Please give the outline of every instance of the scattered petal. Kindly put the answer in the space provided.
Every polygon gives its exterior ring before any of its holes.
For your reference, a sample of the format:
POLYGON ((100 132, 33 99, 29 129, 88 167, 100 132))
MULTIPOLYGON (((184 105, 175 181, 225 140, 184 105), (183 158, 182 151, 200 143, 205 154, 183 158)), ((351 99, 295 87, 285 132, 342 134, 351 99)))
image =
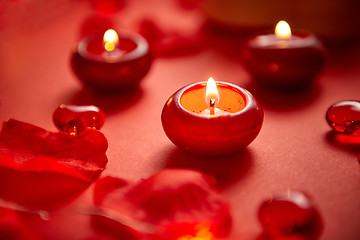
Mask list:
POLYGON ((78 192, 85 189, 104 169, 107 163, 107 158, 105 153, 107 149, 107 141, 102 133, 93 129, 87 129, 81 134, 77 136, 72 136, 59 133, 52 133, 31 124, 11 119, 3 123, 3 127, 0 136, 0 198, 19 203, 25 206, 44 209, 58 204, 78 192))
MULTIPOLYGON (((176 169, 167 169, 159 172, 147 179, 141 181, 133 186, 125 188, 116 189, 112 187, 107 188, 112 192, 101 191, 97 191, 97 194, 101 193, 105 197, 95 196, 97 200, 104 199, 101 201, 97 201, 101 208, 108 209, 115 209, 120 216, 129 215, 141 224, 128 224, 135 229, 145 231, 145 226, 149 225, 145 232, 152 232, 154 239, 175 239, 190 235, 203 234, 205 229, 199 229, 199 226, 207 226, 208 235, 221 236, 227 235, 230 229, 231 223, 231 219, 228 202, 218 193, 214 189, 210 183, 215 181, 201 173, 194 170, 176 169)), ((108 185, 113 186, 120 182, 114 178, 108 180, 108 185), (110 185, 109 180, 118 182, 110 185)))
POLYGON ((183 8, 185 10, 194 10, 201 9, 202 3, 203 0, 177 0, 177 2, 181 8, 183 8))
POLYGON ((107 15, 111 15, 119 12, 125 8, 127 3, 127 1, 125 0, 92 0, 92 4, 95 10, 102 14, 107 15))
POLYGON ((129 185, 127 181, 122 179, 109 176, 105 176, 107 177, 100 178, 96 183, 94 189, 94 202, 97 206, 101 205, 103 201, 107 198, 108 194, 112 194, 112 199, 120 198, 123 193, 119 190, 129 185), (120 195, 116 197, 115 198, 114 194, 118 193, 122 194, 120 195))
POLYGON ((38 240, 43 239, 43 238, 24 222, 17 211, 9 208, 0 207, 0 239, 13 240, 38 240))
POLYGON ((139 240, 143 239, 141 234, 137 232, 131 228, 120 223, 120 222, 104 216, 96 215, 92 215, 91 222, 92 225, 95 230, 110 237, 115 240, 115 239, 128 240, 139 240))
POLYGON ((205 43, 203 34, 200 29, 196 32, 187 35, 183 34, 173 31, 164 31, 157 26, 156 23, 151 20, 146 19, 141 22, 139 26, 139 33, 143 35, 148 41, 151 49, 154 55, 159 56, 176 56, 183 55, 195 52, 202 48, 205 43))

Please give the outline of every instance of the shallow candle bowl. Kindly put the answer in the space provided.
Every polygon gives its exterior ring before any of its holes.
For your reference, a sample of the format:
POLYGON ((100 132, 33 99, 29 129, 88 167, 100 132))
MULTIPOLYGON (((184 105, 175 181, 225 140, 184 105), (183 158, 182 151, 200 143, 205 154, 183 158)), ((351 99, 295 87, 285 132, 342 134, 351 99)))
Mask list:
MULTIPOLYGON (((237 94, 244 102, 244 107, 240 110, 236 112, 231 112, 215 116, 204 115, 190 111, 181 105, 181 100, 184 95, 201 88, 205 88, 206 82, 200 82, 189 85, 179 90, 170 97, 163 108, 161 119, 163 128, 169 139, 176 145, 185 150, 199 155, 210 156, 221 156, 231 154, 239 151, 251 143, 259 133, 263 122, 263 110, 253 96, 246 90, 235 85, 222 82, 217 82, 217 88, 227 88, 237 94)), ((226 105, 222 110, 226 111, 226 105)))
POLYGON ((301 89, 310 86, 323 67, 325 62, 325 51, 323 45, 312 33, 296 31, 293 35, 297 40, 292 42, 290 38, 288 46, 285 41, 279 40, 280 45, 272 44, 270 46, 258 44, 262 36, 270 36, 270 33, 257 35, 249 39, 245 44, 243 52, 243 60, 245 67, 259 85, 263 85, 271 88, 288 90, 291 89, 301 89))
POLYGON ((143 37, 136 33, 122 30, 117 32, 119 39, 119 44, 114 53, 109 53, 105 51, 103 43, 103 34, 93 34, 82 39, 74 48, 71 59, 71 65, 75 74, 85 86, 95 91, 108 92, 120 91, 125 89, 137 87, 141 81, 148 72, 152 63, 152 59, 147 41, 143 37))

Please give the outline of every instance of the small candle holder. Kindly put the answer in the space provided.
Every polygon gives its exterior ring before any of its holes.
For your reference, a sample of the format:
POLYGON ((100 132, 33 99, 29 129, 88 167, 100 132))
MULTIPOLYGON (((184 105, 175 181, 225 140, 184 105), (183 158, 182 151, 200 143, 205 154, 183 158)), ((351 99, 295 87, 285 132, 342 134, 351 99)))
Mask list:
POLYGON ((187 86, 179 90, 171 96, 164 106, 161 117, 163 129, 168 137, 174 144, 183 149, 199 155, 210 156, 221 156, 231 154, 241 150, 252 142, 256 137, 260 131, 263 121, 263 111, 257 101, 249 92, 244 89, 232 84, 223 82, 211 83, 212 78, 210 78, 208 83, 204 82, 195 83, 187 86))
POLYGON ((103 35, 98 33, 85 37, 77 44, 72 53, 71 64, 73 70, 75 74, 84 85, 95 91, 106 92, 113 92, 136 87, 148 72, 152 63, 152 59, 147 41, 139 34, 123 30, 116 32, 110 29, 103 35))
POLYGON ((311 33, 303 31, 297 31, 293 34, 288 24, 284 21, 280 21, 276 27, 275 34, 269 32, 257 35, 249 39, 244 46, 243 56, 244 64, 249 73, 253 76, 254 80, 263 85, 279 89, 294 89, 303 88, 310 85, 322 69, 325 62, 325 51, 321 42, 311 33))

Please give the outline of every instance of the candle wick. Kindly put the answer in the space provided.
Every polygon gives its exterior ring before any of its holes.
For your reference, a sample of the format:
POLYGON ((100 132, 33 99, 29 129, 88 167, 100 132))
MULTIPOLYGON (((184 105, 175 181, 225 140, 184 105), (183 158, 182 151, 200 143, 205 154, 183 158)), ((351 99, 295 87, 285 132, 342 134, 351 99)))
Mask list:
POLYGON ((215 115, 215 103, 216 99, 214 98, 210 98, 210 115, 215 115))

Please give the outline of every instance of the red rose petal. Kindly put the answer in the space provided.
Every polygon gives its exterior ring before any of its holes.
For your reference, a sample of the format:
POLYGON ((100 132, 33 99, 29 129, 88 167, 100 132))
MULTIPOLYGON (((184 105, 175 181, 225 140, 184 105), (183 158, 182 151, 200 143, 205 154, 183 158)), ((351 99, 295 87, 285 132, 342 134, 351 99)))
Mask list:
POLYGON ((256 240, 316 240, 316 238, 310 238, 306 236, 296 235, 281 235, 271 236, 264 234, 263 234, 256 240))
POLYGON ((16 210, 11 209, 2 207, 0 207, 0 239, 13 240, 35 240, 43 239, 37 233, 21 220, 21 218, 16 210))
MULTIPOLYGON (((110 213, 105 213, 102 215, 92 215, 91 222, 95 230, 102 233, 112 237, 113 239, 132 240, 141 239, 141 234, 127 226, 121 223, 121 221, 117 221, 109 217, 105 217, 110 213)), ((95 205, 100 206, 105 200, 115 200, 112 204, 116 206, 119 202, 118 199, 121 199, 124 192, 122 190, 126 189, 129 186, 127 181, 119 178, 115 178, 110 176, 108 176, 98 180, 95 185, 94 190, 94 201, 95 205), (107 198, 110 193, 111 197, 108 199, 107 198)))
POLYGON ((92 4, 95 10, 102 14, 109 15, 114 14, 120 11, 126 6, 127 2, 126 0, 92 0, 92 4))
POLYGON ((18 223, 16 217, 16 216, 13 210, 0 207, 0 239, 20 239, 20 235, 18 223))
POLYGON ((176 32, 164 31, 158 27, 154 21, 146 19, 139 23, 139 33, 145 37, 148 41, 152 52, 158 56, 176 56, 188 54, 197 51, 202 48, 205 43, 204 41, 204 37, 201 31, 196 32, 186 35, 176 32))
POLYGON ((107 158, 105 153, 107 149, 107 140, 101 132, 92 129, 88 129, 82 134, 76 137, 58 133, 49 132, 33 125, 15 120, 11 120, 4 122, 0 137, 0 166, 7 167, 21 171, 46 172, 55 172, 75 177, 81 180, 89 182, 93 180, 104 168, 107 162, 107 158))
POLYGON ((104 169, 107 162, 107 158, 105 153, 107 149, 107 141, 102 133, 92 129, 88 129, 77 136, 71 136, 60 133, 52 133, 33 125, 15 120, 11 120, 4 122, 0 137, 0 197, 5 199, 36 208, 47 208, 58 204, 71 196, 87 187, 104 169))
POLYGON ((139 240, 143 239, 141 234, 136 232, 136 231, 122 224, 121 223, 110 218, 104 217, 106 216, 93 215, 91 219, 91 223, 95 230, 114 239, 129 240, 139 240))
POLYGON ((181 8, 182 7, 185 10, 191 10, 200 9, 202 5, 202 0, 177 0, 177 2, 181 8))
POLYGON ((125 193, 132 185, 123 179, 107 176, 96 181, 94 188, 94 204, 100 208, 89 209, 88 214, 92 215, 91 221, 95 230, 104 234, 105 233, 109 236, 111 236, 115 239, 143 239, 142 233, 136 230, 145 228, 142 223, 130 216, 125 205, 129 205, 128 204, 123 197, 125 193))
MULTIPOLYGON (((153 232, 163 239, 174 239, 191 234, 196 235, 199 224, 209 226, 209 231, 215 236, 223 236, 229 233, 231 223, 231 219, 229 211, 229 205, 226 200, 215 191, 209 183, 212 180, 201 173, 193 170, 175 169, 165 169, 149 178, 144 180, 125 191, 123 188, 116 190, 110 186, 108 194, 104 190, 101 194, 105 195, 102 202, 98 202, 102 207, 116 210, 121 215, 127 214, 138 221, 154 226, 153 232)), ((101 196, 95 196, 96 199, 101 199, 101 196)), ((97 191, 98 195, 101 192, 97 191)))
POLYGON ((87 36, 88 36, 100 33, 105 33, 107 29, 112 29, 116 26, 114 26, 114 22, 112 20, 105 16, 99 15, 91 15, 83 21, 79 31, 79 40, 87 36))
POLYGON ((124 187, 128 186, 128 182, 127 181, 122 179, 109 176, 102 178, 97 181, 94 188, 94 202, 97 206, 101 205, 106 198, 107 198, 108 194, 112 194, 111 199, 117 198, 121 198, 123 194, 121 190, 120 192, 120 189, 124 189, 124 187), (114 194, 121 194, 115 198, 114 194))

